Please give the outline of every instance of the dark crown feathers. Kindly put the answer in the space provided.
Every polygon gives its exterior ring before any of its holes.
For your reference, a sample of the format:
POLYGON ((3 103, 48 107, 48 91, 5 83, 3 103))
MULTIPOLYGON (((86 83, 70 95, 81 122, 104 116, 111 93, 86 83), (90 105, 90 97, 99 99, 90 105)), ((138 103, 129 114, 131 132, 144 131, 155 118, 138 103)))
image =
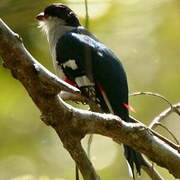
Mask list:
POLYGON ((49 15, 53 17, 57 17, 62 19, 68 24, 66 25, 73 26, 79 26, 80 24, 80 23, 76 15, 70 8, 65 5, 57 3, 58 4, 52 4, 45 8, 44 13, 45 14, 49 15))

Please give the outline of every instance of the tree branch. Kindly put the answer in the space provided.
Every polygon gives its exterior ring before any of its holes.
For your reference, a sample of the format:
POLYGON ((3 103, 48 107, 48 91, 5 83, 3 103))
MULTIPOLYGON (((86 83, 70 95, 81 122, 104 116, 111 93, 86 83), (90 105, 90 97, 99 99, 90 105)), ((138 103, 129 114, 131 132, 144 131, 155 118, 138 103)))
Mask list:
POLYGON ((162 112, 156 117, 155 117, 149 126, 149 128, 154 129, 155 129, 160 122, 169 115, 173 112, 178 113, 176 114, 180 115, 180 103, 176 103, 178 104, 175 104, 170 107, 166 109, 162 112))
POLYGON ((115 142, 127 144, 140 152, 144 153, 151 160, 159 165, 168 169, 170 173, 174 175, 175 178, 180 178, 179 164, 180 164, 180 156, 178 152, 170 146, 164 143, 150 132, 148 128, 141 124, 135 123, 127 123, 123 121, 118 117, 113 115, 107 114, 93 113, 93 112, 81 110, 73 107, 65 103, 57 94, 61 91, 66 91, 76 93, 80 93, 77 89, 60 80, 47 70, 34 59, 25 48, 17 35, 10 30, 1 20, 0 22, 0 54, 4 60, 5 67, 10 69, 14 77, 20 81, 28 92, 34 102, 42 113, 41 118, 46 124, 50 125, 55 129, 65 148, 67 149, 78 166, 85 180, 95 180, 100 179, 96 173, 95 170, 83 149, 80 142, 83 137, 87 134, 95 133, 112 138, 115 142))
MULTIPOLYGON (((89 105, 91 110, 94 112, 101 112, 101 113, 103 112, 99 106, 97 106, 97 104, 92 101, 92 100, 85 97, 80 94, 78 94, 78 95, 67 92, 62 91, 60 94, 60 97, 65 101, 69 101, 67 100, 82 102, 83 104, 87 104, 89 105)), ((179 152, 180 152, 179 149, 179 143, 177 143, 178 145, 175 144, 168 139, 162 136, 153 130, 154 129, 149 128, 149 130, 152 134, 160 139, 165 143, 172 147, 174 149, 178 151, 179 152)), ((143 125, 145 125, 133 117, 131 115, 129 118, 130 123, 131 122, 133 122, 138 123, 143 125)))

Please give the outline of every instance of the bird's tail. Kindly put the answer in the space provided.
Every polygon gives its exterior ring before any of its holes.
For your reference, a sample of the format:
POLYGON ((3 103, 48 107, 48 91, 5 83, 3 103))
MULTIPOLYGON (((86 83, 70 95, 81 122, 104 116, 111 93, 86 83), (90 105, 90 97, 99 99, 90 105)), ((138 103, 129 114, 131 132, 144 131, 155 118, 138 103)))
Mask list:
POLYGON ((127 160, 128 164, 130 168, 130 172, 132 172, 133 179, 135 179, 134 168, 136 168, 138 174, 141 175, 141 166, 147 166, 147 165, 142 155, 138 152, 137 152, 132 148, 127 145, 124 145, 124 154, 127 160))

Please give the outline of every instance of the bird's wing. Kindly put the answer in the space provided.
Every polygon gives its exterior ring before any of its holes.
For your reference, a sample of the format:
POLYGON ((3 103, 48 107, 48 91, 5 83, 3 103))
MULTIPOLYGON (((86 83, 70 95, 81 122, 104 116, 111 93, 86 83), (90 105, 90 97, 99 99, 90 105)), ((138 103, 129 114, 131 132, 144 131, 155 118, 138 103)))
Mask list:
POLYGON ((92 38, 87 35, 80 34, 71 32, 68 32, 63 35, 59 40, 56 47, 56 59, 57 61, 62 67, 66 73, 66 76, 77 84, 79 87, 93 85, 94 81, 93 74, 93 68, 92 66, 95 47, 95 42, 92 38))
POLYGON ((98 41, 86 35, 70 32, 68 32, 60 38, 57 44, 56 49, 56 58, 58 62, 62 67, 67 77, 72 81, 78 85, 78 87, 87 86, 94 86, 98 87, 99 91, 96 91, 101 101, 105 101, 106 107, 108 106, 109 111, 114 113, 120 116, 124 119, 128 117, 127 109, 123 107, 123 103, 128 104, 128 89, 127 84, 126 75, 122 66, 118 58, 108 48, 98 41), (110 107, 107 100, 111 101, 110 102, 111 108, 110 107))

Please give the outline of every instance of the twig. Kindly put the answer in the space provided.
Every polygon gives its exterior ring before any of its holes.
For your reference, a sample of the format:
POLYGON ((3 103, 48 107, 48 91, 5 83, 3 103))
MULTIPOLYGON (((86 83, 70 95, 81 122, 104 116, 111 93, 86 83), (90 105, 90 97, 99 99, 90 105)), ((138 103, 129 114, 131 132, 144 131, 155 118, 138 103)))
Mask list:
POLYGON ((75 165, 75 170, 76 180, 79 180, 79 170, 77 165, 75 165))
POLYGON ((180 109, 179 111, 180 107, 180 103, 179 103, 172 105, 172 107, 166 109, 157 116, 156 116, 149 126, 150 129, 155 129, 157 127, 158 123, 159 123, 165 118, 173 112, 177 113, 179 116, 180 109))
POLYGON ((147 160, 146 162, 147 166, 142 166, 142 168, 152 179, 153 180, 164 180, 164 179, 158 172, 154 167, 155 166, 151 165, 147 160))
POLYGON ((173 105, 174 112, 178 114, 180 117, 180 103, 173 105))
POLYGON ((93 134, 90 134, 88 138, 87 152, 88 157, 91 158, 91 146, 93 139, 93 134))
POLYGON ((172 105, 170 101, 168 100, 166 100, 168 99, 163 96, 157 93, 149 92, 135 92, 133 93, 132 93, 128 96, 132 96, 143 95, 148 95, 158 97, 160 98, 169 104, 169 105, 172 109, 172 105))
POLYGON ((86 14, 85 18, 86 16, 85 21, 85 26, 88 30, 89 28, 89 19, 88 6, 88 0, 84 0, 85 2, 85 10, 86 14))
MULTIPOLYGON (((101 108, 98 107, 98 109, 95 102, 91 101, 90 102, 87 98, 86 100, 86 103, 90 106, 90 110, 94 111, 95 112, 102 112, 101 108)), ((88 4, 88 0, 84 0, 85 2, 85 10, 86 14, 85 19, 85 25, 86 29, 89 29, 89 19, 88 4)), ((91 158, 90 155, 91 146, 93 139, 93 134, 90 134, 88 138, 87 150, 87 154, 89 158, 91 158)))
POLYGON ((178 140, 175 136, 167 127, 160 123, 156 124, 158 125, 165 129, 172 137, 178 146, 180 145, 178 140))

